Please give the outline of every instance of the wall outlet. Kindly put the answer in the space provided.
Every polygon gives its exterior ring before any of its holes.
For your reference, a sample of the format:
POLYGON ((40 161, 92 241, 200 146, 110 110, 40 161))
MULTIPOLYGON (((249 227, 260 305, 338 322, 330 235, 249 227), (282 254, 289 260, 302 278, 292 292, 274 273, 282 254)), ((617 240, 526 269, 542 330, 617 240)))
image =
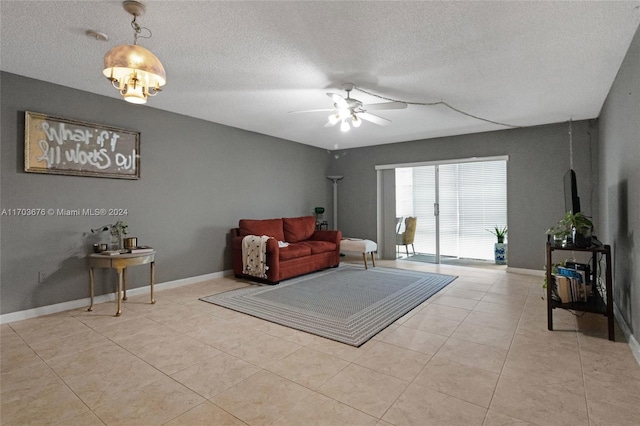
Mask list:
POLYGON ((45 272, 39 272, 38 275, 38 282, 40 283, 44 283, 46 281, 48 274, 45 272))

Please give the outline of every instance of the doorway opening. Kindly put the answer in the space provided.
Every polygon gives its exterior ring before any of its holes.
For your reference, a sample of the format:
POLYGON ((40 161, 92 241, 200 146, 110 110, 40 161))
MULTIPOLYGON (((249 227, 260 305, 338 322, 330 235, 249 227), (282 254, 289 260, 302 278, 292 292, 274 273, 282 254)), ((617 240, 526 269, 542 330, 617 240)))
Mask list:
POLYGON ((396 258, 431 263, 441 263, 468 266, 494 266, 494 245, 496 238, 490 231, 497 227, 507 227, 507 159, 503 157, 488 159, 476 159, 442 163, 399 165, 393 167, 395 214, 396 258), (415 218, 415 235, 407 235, 407 218, 415 218))

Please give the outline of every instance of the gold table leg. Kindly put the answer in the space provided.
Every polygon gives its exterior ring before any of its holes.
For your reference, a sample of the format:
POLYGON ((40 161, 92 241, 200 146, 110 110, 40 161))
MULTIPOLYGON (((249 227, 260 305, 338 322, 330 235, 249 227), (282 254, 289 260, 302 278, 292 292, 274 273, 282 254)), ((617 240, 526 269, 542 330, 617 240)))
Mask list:
POLYGON ((127 271, 126 266, 123 270, 123 296, 122 300, 125 301, 127 300, 126 289, 127 275, 127 271))
POLYGON ((92 311, 94 300, 94 271, 93 267, 89 267, 90 277, 90 297, 91 301, 90 306, 87 311, 92 311))
POLYGON ((152 261, 150 265, 150 286, 151 304, 155 304, 156 302, 154 298, 154 289, 155 269, 155 261, 152 261))
POLYGON ((121 315, 121 291, 123 286, 124 268, 118 268, 117 271, 118 275, 118 279, 116 292, 117 304, 117 311, 115 315, 117 317, 121 315))

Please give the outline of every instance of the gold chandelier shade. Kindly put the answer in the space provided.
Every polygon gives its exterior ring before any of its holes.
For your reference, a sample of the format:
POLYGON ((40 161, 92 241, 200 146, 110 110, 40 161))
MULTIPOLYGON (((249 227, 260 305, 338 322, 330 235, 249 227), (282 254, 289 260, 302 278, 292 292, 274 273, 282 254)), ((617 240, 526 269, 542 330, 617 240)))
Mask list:
POLYGON ((127 101, 134 103, 145 103, 148 96, 154 96, 166 82, 166 74, 163 66, 157 57, 147 49, 138 45, 118 45, 108 51, 104 57, 104 68, 103 73, 121 93, 127 101))

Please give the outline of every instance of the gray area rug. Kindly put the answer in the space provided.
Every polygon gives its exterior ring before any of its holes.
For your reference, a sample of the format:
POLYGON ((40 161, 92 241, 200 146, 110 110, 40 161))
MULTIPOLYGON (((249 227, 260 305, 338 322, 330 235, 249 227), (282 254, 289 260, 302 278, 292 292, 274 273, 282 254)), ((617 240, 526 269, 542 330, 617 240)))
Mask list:
POLYGON ((455 276, 377 267, 367 269, 349 265, 323 271, 284 281, 274 286, 256 286, 228 291, 201 298, 202 300, 292 328, 307 332, 354 346, 360 346, 379 332, 436 293, 454 280, 455 276))

